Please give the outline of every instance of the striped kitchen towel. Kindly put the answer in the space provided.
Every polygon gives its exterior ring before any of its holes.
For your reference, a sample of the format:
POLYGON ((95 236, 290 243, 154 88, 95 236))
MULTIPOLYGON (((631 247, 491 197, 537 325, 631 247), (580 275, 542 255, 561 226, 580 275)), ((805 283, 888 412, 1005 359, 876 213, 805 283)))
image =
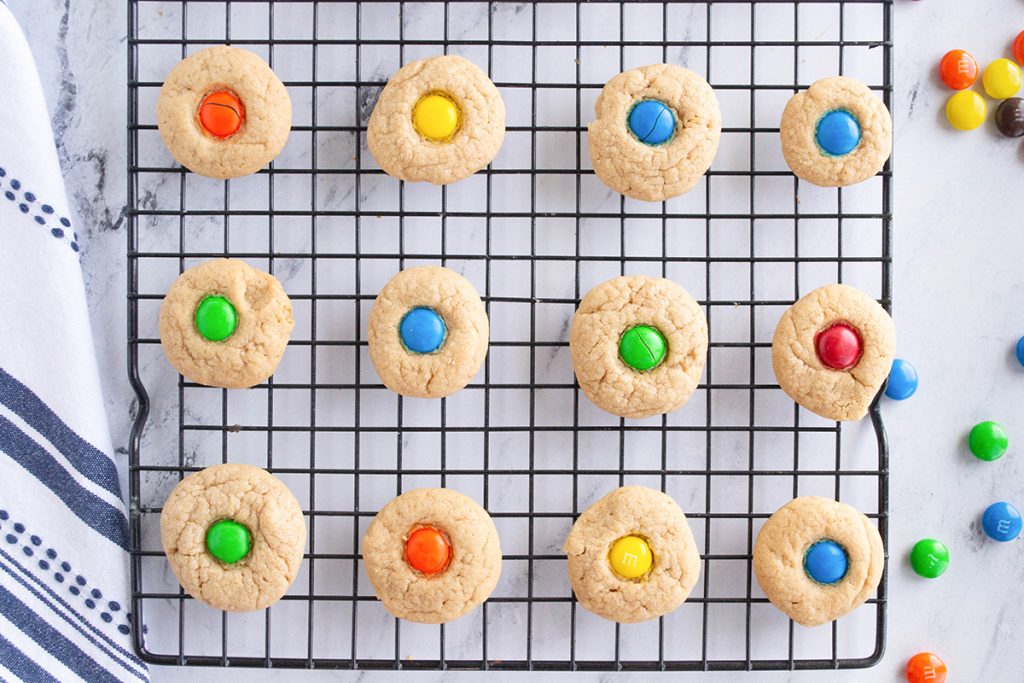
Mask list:
POLYGON ((27 43, 7 7, 0 2, 0 220, 0 532, 0 681, 103 681, 148 680, 147 668, 132 650, 128 574, 128 527, 118 474, 111 451, 82 278, 78 239, 68 206, 41 86, 27 43))

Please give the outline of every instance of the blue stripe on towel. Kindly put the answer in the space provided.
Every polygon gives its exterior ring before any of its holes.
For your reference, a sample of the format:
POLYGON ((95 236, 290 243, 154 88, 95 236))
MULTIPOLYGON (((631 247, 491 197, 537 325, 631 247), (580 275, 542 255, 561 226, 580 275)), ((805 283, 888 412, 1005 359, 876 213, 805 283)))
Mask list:
MULTIPOLYGON (((13 569, 5 564, 0 562, 0 568, 27 590, 38 600, 49 608, 89 642, 137 678, 146 681, 146 677, 128 663, 124 661, 75 622, 65 613, 34 588, 24 579, 16 575, 13 569)), ((120 653, 136 664, 145 672, 147 666, 133 654, 104 637, 103 640, 108 642, 114 650, 120 653)), ((57 597, 57 601, 68 608, 96 633, 101 633, 96 630, 64 601, 57 597)), ((0 554, 9 562, 16 564, 9 555, 0 550, 0 554)))
POLYGON ((57 679, 47 672, 0 634, 0 664, 22 680, 42 683, 57 682, 57 679))
POLYGON ((92 528, 122 548, 128 551, 128 534, 127 519, 123 511, 109 504, 78 483, 47 450, 40 446, 5 417, 0 416, 0 450, 32 474, 64 501, 68 508, 92 528))
POLYGON ((56 659, 85 680, 91 683, 111 682, 119 683, 110 671, 100 665, 65 636, 34 612, 1 584, 0 587, 0 609, 6 618, 56 659))
POLYGON ((117 471, 113 461, 105 454, 83 439, 67 425, 30 389, 0 367, 0 403, 6 406, 45 438, 64 455, 72 466, 87 478, 121 499, 121 493, 117 471))

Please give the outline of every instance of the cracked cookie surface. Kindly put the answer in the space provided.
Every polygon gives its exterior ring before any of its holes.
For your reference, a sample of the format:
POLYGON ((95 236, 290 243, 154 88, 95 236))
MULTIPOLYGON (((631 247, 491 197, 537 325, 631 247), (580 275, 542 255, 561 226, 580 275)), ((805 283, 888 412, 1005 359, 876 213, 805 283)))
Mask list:
POLYGON ((574 524, 562 548, 567 555, 569 579, 578 600, 587 609, 605 618, 621 623, 633 623, 659 617, 679 607, 692 591, 700 572, 700 558, 691 529, 683 512, 671 497, 657 490, 640 486, 625 486, 607 494, 583 512, 574 524), (650 572, 640 579, 633 580, 620 578, 612 568, 608 556, 614 541, 630 534, 646 539, 654 558, 650 572))
POLYGON ((860 290, 847 285, 835 284, 815 289, 800 299, 783 314, 776 328, 772 344, 772 363, 777 380, 785 393, 802 406, 827 419, 846 421, 860 419, 865 415, 891 369, 895 348, 895 329, 891 317, 875 300, 860 290), (825 366, 817 354, 816 339, 820 331, 837 322, 847 323, 855 329, 861 341, 861 353, 856 365, 846 370, 835 370, 825 366))
POLYGON ((378 374, 387 388, 404 396, 431 398, 447 396, 465 387, 479 370, 488 351, 489 325, 485 307, 473 285, 465 278, 452 270, 437 266, 423 266, 406 269, 398 273, 384 286, 374 302, 368 317, 368 337, 369 355, 378 374), (404 347, 399 332, 400 320, 415 307, 427 307, 439 314, 446 328, 446 336, 440 348, 431 353, 415 353, 404 347))
POLYGON ((374 517, 363 538, 362 551, 368 577, 384 607, 396 617, 420 623, 444 623, 465 615, 490 596, 500 577, 502 556, 497 530, 489 514, 468 496, 449 489, 428 488, 409 491, 392 500, 374 517), (405 558, 406 542, 412 532, 421 527, 432 527, 442 532, 450 541, 451 555, 447 568, 437 574, 425 575, 412 568, 405 558))
POLYGON ((367 142, 370 151, 383 170, 391 176, 407 181, 425 181, 435 184, 449 184, 470 176, 488 165, 498 153, 505 135, 505 107, 499 91, 483 71, 471 61, 456 55, 443 55, 406 64, 393 75, 381 92, 368 123, 367 142), (423 137, 413 124, 413 110, 419 99, 433 93, 442 93, 458 106, 460 124, 450 140, 436 142, 423 137))
POLYGON ((178 63, 167 76, 157 101, 157 124, 165 144, 176 161, 194 173, 218 179, 236 178, 254 173, 274 159, 284 147, 291 127, 292 105, 287 89, 262 58, 250 51, 230 46, 215 46, 195 53, 178 63), (237 96, 244 107, 244 119, 238 131, 225 140, 206 133, 199 122, 198 112, 204 97, 215 91, 228 91, 237 96))
POLYGON ((302 560, 306 537, 306 528, 301 508, 295 497, 281 481, 261 468, 244 464, 221 464, 189 475, 178 484, 167 499, 160 518, 162 544, 170 566, 183 588, 195 598, 215 608, 228 611, 250 611, 267 608, 284 595, 296 577, 302 560), (252 536, 251 552, 237 562, 227 565, 214 558, 206 548, 206 532, 213 523, 227 519, 233 520, 245 526, 252 536))
POLYGON ((759 584, 772 604, 802 626, 815 626, 830 622, 860 606, 878 587, 884 567, 884 549, 880 534, 871 520, 851 506, 827 498, 808 496, 794 499, 775 512, 765 523, 756 539, 753 550, 753 569, 759 584), (832 540, 845 550, 848 558, 846 574, 834 584, 825 585, 817 583, 808 576, 804 568, 804 557, 810 546, 820 540, 832 540))
POLYGON ((188 380, 209 386, 228 388, 247 388, 265 380, 274 372, 285 350, 294 324, 291 304, 281 284, 270 274, 260 271, 237 259, 214 259, 191 268, 182 273, 168 290, 161 307, 159 325, 162 348, 171 365, 188 380), (226 340, 215 342, 205 339, 196 328, 195 315, 197 307, 206 295, 221 295, 229 300, 237 313, 237 328, 226 340))
POLYGON ((866 180, 881 171, 891 152, 892 142, 892 124, 890 114, 883 101, 861 82, 849 77, 837 76, 818 80, 804 92, 794 95, 785 106, 780 126, 780 133, 783 155, 791 170, 803 180, 822 187, 837 187, 855 184, 866 180), (860 139, 853 151, 841 156, 833 156, 823 151, 816 140, 817 124, 826 113, 837 110, 848 112, 856 118, 860 128, 860 139))
POLYGON ((721 116, 718 101, 710 85, 693 71, 671 64, 655 64, 620 73, 606 83, 595 103, 596 120, 588 125, 589 150, 595 173, 610 188, 632 198, 650 201, 660 201, 683 194, 691 189, 709 168, 717 152, 721 131, 721 116), (643 99, 657 100, 667 105, 675 116, 675 132, 669 140, 659 145, 649 145, 642 142, 630 131, 627 120, 633 107, 643 99))
POLYGON ((667 279, 642 276, 622 276, 597 285, 584 296, 572 320, 569 339, 575 373, 581 388, 590 400, 603 410, 622 417, 639 418, 670 412, 679 408, 690 398, 697 386, 704 366, 708 344, 708 330, 705 315, 697 302, 681 286, 667 279), (665 338, 667 348, 664 359, 653 369, 641 372, 626 365, 619 356, 619 342, 625 332, 635 325, 650 325, 658 329, 665 338))

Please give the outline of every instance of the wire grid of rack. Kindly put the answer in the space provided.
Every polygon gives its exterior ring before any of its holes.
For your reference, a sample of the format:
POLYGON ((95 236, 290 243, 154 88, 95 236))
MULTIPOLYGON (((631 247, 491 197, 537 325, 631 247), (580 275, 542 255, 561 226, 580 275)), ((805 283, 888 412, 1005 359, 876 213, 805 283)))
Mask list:
POLYGON ((864 510, 887 538, 887 450, 877 404, 863 423, 839 426, 799 409, 780 391, 770 370, 770 340, 778 315, 802 293, 837 279, 870 291, 890 307, 891 165, 862 185, 839 190, 810 187, 791 176, 778 149, 778 118, 788 97, 817 78, 838 73, 859 77, 891 105, 892 7, 888 2, 461 4, 131 0, 128 36, 128 326, 129 374, 140 398, 130 445, 133 624, 136 647, 146 660, 162 664, 370 669, 709 670, 847 668, 872 666, 884 651, 886 583, 866 605, 830 627, 799 629, 768 603, 751 575, 751 542, 768 514, 795 495, 833 495, 864 510), (160 551, 158 520, 163 499, 184 474, 226 460, 265 465, 292 488, 306 511, 310 539, 301 574, 285 599, 263 613, 219 613, 182 594, 160 551), (578 393, 567 351, 567 327, 575 305, 590 286, 622 272, 673 277, 700 300, 709 319, 711 343, 704 379, 690 403, 672 415, 627 421, 605 415, 578 393), (504 552, 502 581, 492 598, 473 614, 444 627, 397 622, 377 603, 360 565, 359 539, 376 510, 401 491, 423 485, 452 487, 474 496, 496 519, 504 552), (631 201, 604 189, 590 168, 585 129, 601 85, 620 70, 658 61, 684 64, 710 79, 723 107, 723 145, 709 174, 691 193, 659 205, 631 201), (702 577, 687 604, 658 621, 616 626, 577 607, 566 579, 560 544, 576 516, 598 497, 623 483, 646 484, 670 492, 688 515, 702 554, 702 577), (225 183, 193 176, 173 164, 156 131, 154 105, 162 78, 179 58, 223 41, 264 55, 288 86, 296 109, 290 143, 269 170, 225 183), (380 88, 401 63, 442 52, 462 54, 477 62, 499 86, 509 113, 503 151, 488 169, 447 189, 400 183, 383 174, 365 148, 365 125, 380 88), (163 292, 183 268, 227 254, 277 274, 294 302, 297 324, 285 358, 272 380, 242 393, 202 387, 178 377, 160 355, 156 318, 163 292), (483 294, 492 324, 491 350, 484 368, 467 389, 440 402, 403 399, 384 390, 366 355, 365 315, 378 289, 397 269, 420 263, 441 263, 466 274, 483 294))

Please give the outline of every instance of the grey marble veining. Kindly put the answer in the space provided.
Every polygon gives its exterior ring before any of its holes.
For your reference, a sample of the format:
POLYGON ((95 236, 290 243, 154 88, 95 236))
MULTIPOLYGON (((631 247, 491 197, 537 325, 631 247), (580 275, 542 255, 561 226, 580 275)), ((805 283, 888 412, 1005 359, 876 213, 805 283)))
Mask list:
MULTIPOLYGON (((884 406, 891 447, 890 608, 888 651, 880 666, 868 672, 748 674, 742 680, 897 681, 906 658, 920 649, 933 649, 946 659, 956 680, 1019 681, 1015 655, 1024 645, 1019 609, 1024 565, 1020 543, 998 545, 982 539, 978 521, 982 509, 997 498, 1024 504, 1024 465, 1014 453, 991 465, 974 461, 963 446, 966 429, 985 418, 1001 420, 1013 436, 1024 432, 1024 416, 1018 408, 1024 373, 1012 356, 1012 344, 1024 331, 1019 312, 1024 285, 1018 262, 1024 243, 1018 200, 1024 156, 1020 142, 998 138, 990 122, 970 134, 952 132, 943 120, 946 95, 934 73, 938 57, 953 46, 971 50, 982 64, 1005 54, 1014 34, 1023 26, 1010 26, 1021 8, 1010 0, 990 0, 979 4, 896 1, 895 194, 895 304, 900 356, 913 360, 922 376, 921 390, 911 401, 884 406), (929 583, 914 577, 905 560, 911 544, 924 535, 942 538, 952 547, 953 565, 945 577, 929 583)), ((58 149, 84 249, 83 264, 114 442, 123 456, 136 404, 125 374, 125 146, 126 15, 121 1, 7 0, 31 41, 50 107, 58 149)), ((317 680, 379 680, 387 674, 307 672, 235 672, 158 669, 154 680, 270 680, 270 676, 317 680)), ((168 189, 155 184, 139 195, 142 205, 159 205, 168 189)), ((471 33, 483 18, 468 11, 452 28, 471 33)), ((640 676, 572 674, 575 680, 635 679, 640 676)), ((406 18, 409 28, 432 19, 411 6, 406 18)), ((281 262, 279 274, 285 281, 299 276, 298 265, 281 262)), ((373 101, 370 93, 358 105, 358 117, 365 121, 373 101)), ((440 681, 449 675, 402 673, 403 678, 440 681)), ((741 677, 693 674, 687 680, 731 680, 741 677)), ((345 204, 344 188, 334 187, 328 201, 345 204)), ((523 6, 507 6, 498 12, 524 12, 523 6)), ((375 73, 385 78, 389 70, 383 62, 375 73)), ((549 367, 556 371, 564 360, 552 358, 549 367)), ((513 458, 514 443, 500 450, 513 458)), ((508 629, 519 628, 510 612, 508 629)), ((593 201, 618 201, 609 194, 593 201)), ((589 500, 597 491, 581 490, 589 500)), ((494 674, 496 680, 517 676, 494 674)))

